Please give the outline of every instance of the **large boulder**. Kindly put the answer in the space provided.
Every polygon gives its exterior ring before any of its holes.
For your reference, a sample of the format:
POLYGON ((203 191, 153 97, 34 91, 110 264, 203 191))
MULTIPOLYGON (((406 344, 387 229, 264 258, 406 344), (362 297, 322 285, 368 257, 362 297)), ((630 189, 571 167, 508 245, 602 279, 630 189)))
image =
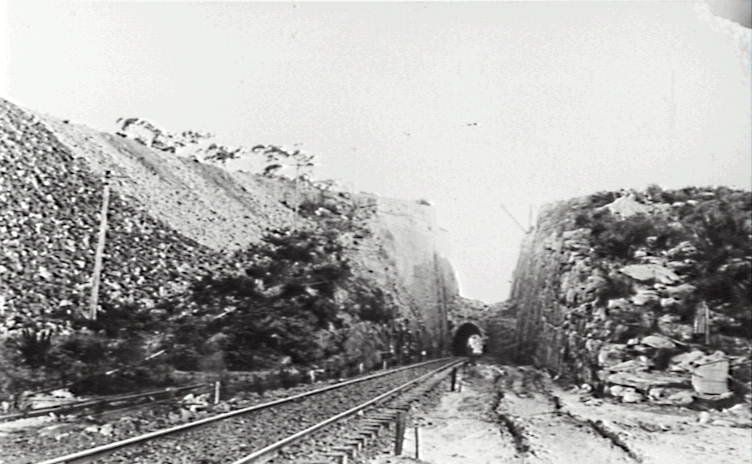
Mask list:
POLYGON ((639 202, 631 195, 621 197, 602 207, 608 209, 615 217, 626 218, 640 214, 649 214, 653 209, 649 206, 639 202))
POLYGON ((712 354, 696 359, 694 362, 695 367, 692 371, 692 385, 695 391, 702 395, 723 395, 728 393, 728 385, 729 363, 728 357, 721 351, 717 351, 712 354))
POLYGON ((628 387, 632 387, 642 392, 649 392, 650 389, 658 387, 669 388, 689 388, 690 382, 689 377, 676 374, 657 372, 617 372, 607 376, 606 381, 609 384, 614 384, 628 387))
POLYGON ((651 289, 642 288, 637 290, 637 293, 630 298, 630 301, 634 304, 638 306, 647 306, 658 305, 660 302, 660 298, 657 292, 651 289))
POLYGON ((644 372, 653 367, 653 363, 649 359, 642 357, 638 357, 640 358, 631 359, 617 364, 613 364, 606 369, 611 372, 628 372, 626 373, 644 372))
POLYGON ((680 285, 674 286, 667 286, 665 289, 667 296, 673 298, 677 300, 682 301, 689 297, 695 292, 697 288, 693 285, 684 283, 680 285))
POLYGON ((667 349, 671 350, 676 348, 675 343, 670 340, 666 337, 658 334, 654 334, 642 338, 641 344, 649 346, 653 348, 660 349, 667 349))
POLYGON ((671 358, 670 363, 669 370, 676 372, 692 372, 699 363, 706 355, 701 351, 696 349, 691 351, 678 354, 671 358))
POLYGON ((644 401, 646 397, 640 393, 631 389, 627 389, 621 396, 621 401, 624 403, 638 403, 644 401))
POLYGON ((630 310, 631 307, 628 301, 624 298, 617 298, 608 300, 607 307, 609 311, 614 311, 618 312, 630 310))
POLYGON ((669 258, 673 260, 676 260, 692 258, 697 255, 698 251, 696 247, 692 243, 688 241, 683 241, 676 246, 668 250, 666 253, 669 258))
POLYGON ((626 344, 606 344, 600 348, 598 355, 598 362, 599 366, 607 368, 622 363, 626 357, 624 352, 626 348, 626 344))
POLYGON ((648 395, 650 402, 663 405, 685 406, 691 404, 695 399, 691 390, 682 388, 676 388, 656 387, 649 390, 648 395))
POLYGON ((668 285, 676 283, 680 280, 679 276, 670 269, 657 264, 635 264, 631 265, 627 265, 620 269, 620 272, 630 277, 635 280, 642 282, 655 282, 668 285))
POLYGON ((664 334, 680 341, 690 341, 693 336, 693 325, 681 323, 681 317, 674 314, 664 314, 658 318, 657 325, 660 332, 664 334))

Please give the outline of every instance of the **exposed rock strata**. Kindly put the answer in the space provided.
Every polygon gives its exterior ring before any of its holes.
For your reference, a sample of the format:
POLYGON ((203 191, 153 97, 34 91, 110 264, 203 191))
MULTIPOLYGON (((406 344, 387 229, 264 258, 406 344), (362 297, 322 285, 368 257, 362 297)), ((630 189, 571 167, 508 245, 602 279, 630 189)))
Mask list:
MULTIPOLYGON (((698 377, 701 367, 722 361, 730 363, 732 376, 729 385, 738 395, 748 393, 750 340, 741 328, 752 309, 744 298, 717 292, 714 288, 714 273, 724 273, 724 282, 734 282, 739 292, 748 291, 749 283, 742 269, 750 269, 752 256, 745 256, 744 236, 752 231, 752 222, 743 216, 749 212, 749 194, 720 189, 689 189, 691 199, 672 205, 656 200, 646 193, 636 200, 633 192, 607 204, 595 197, 577 199, 551 206, 541 212, 536 229, 525 238, 515 274, 511 302, 518 312, 517 339, 519 356, 575 381, 595 386, 599 391, 621 397, 626 402, 653 401, 657 403, 687 404, 691 376, 698 377), (717 222, 721 216, 738 236, 718 234, 714 237, 730 237, 728 242, 710 240, 697 225, 698 211, 717 222), (709 344, 705 340, 703 324, 711 324, 709 344), (640 236, 642 230, 660 232, 654 236, 640 236), (735 217, 727 213, 742 205, 735 217), (635 226, 628 230, 608 230, 635 226), (685 358, 691 353, 695 353, 690 361, 685 358)), ((706 219, 702 227, 712 228, 714 224, 706 219)))

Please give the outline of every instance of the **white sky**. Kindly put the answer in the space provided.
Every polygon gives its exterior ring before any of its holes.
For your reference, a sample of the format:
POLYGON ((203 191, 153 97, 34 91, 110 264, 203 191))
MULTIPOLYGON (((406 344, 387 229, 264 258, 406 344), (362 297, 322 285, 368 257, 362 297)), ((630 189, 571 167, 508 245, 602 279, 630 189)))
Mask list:
POLYGON ((452 259, 465 296, 494 302, 506 298, 522 234, 499 207, 502 201, 524 224, 529 206, 606 189, 641 188, 652 182, 668 187, 721 184, 750 188, 752 172, 749 64, 733 30, 725 32, 697 15, 691 2, 306 3, 84 3, 15 1, 0 4, 0 94, 23 106, 109 131, 118 116, 142 116, 170 130, 196 129, 210 131, 230 143, 300 144, 323 161, 316 177, 341 179, 358 189, 394 197, 430 199, 437 208, 440 224, 449 231, 452 259))

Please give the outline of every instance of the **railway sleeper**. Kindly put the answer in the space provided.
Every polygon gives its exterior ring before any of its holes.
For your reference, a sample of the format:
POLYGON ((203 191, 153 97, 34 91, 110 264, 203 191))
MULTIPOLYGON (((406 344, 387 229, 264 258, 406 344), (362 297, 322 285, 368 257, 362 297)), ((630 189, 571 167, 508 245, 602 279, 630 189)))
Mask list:
POLYGON ((339 453, 333 453, 325 455, 326 460, 321 462, 323 464, 333 464, 331 463, 340 464, 347 464, 349 460, 347 454, 339 453))
POLYGON ((326 459, 327 464, 346 462, 348 458, 352 459, 367 449, 372 440, 376 440, 384 431, 391 432, 399 413, 409 413, 412 408, 429 394, 441 385, 442 378, 438 378, 416 388, 402 397, 396 399, 395 404, 385 407, 377 407, 370 411, 366 411, 363 415, 354 420, 354 431, 337 440, 338 444, 332 447, 329 440, 319 440, 320 448, 327 448, 336 452, 334 453, 323 451, 312 461, 306 461, 307 464, 321 463, 321 458, 326 459))

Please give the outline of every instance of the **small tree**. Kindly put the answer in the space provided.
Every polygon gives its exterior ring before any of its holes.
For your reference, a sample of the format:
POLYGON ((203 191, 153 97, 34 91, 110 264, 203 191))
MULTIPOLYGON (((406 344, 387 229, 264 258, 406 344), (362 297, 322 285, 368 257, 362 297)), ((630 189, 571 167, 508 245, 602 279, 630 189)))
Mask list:
MULTIPOLYGON (((319 343, 320 332, 340 324, 338 317, 342 308, 336 302, 335 291, 344 285, 351 272, 336 231, 306 228, 298 230, 272 230, 257 243, 235 253, 226 265, 195 283, 189 298, 201 309, 204 328, 194 328, 186 332, 203 333, 205 339, 219 333, 225 334, 223 349, 226 355, 225 359, 231 368, 255 368, 281 355, 291 356, 295 362, 313 362, 326 355, 319 343)), ((189 342, 182 335, 184 327, 172 336, 179 345, 189 342)), ((195 356, 206 355, 200 348, 195 356)))
POLYGON ((257 145, 252 148, 252 152, 263 154, 266 158, 267 165, 263 170, 262 175, 266 177, 275 177, 280 170, 286 166, 295 167, 295 173, 293 179, 294 192, 292 229, 297 228, 297 222, 299 198, 298 183, 302 181, 310 183, 312 171, 315 166, 315 156, 303 152, 297 149, 291 152, 283 149, 276 145, 257 145))

